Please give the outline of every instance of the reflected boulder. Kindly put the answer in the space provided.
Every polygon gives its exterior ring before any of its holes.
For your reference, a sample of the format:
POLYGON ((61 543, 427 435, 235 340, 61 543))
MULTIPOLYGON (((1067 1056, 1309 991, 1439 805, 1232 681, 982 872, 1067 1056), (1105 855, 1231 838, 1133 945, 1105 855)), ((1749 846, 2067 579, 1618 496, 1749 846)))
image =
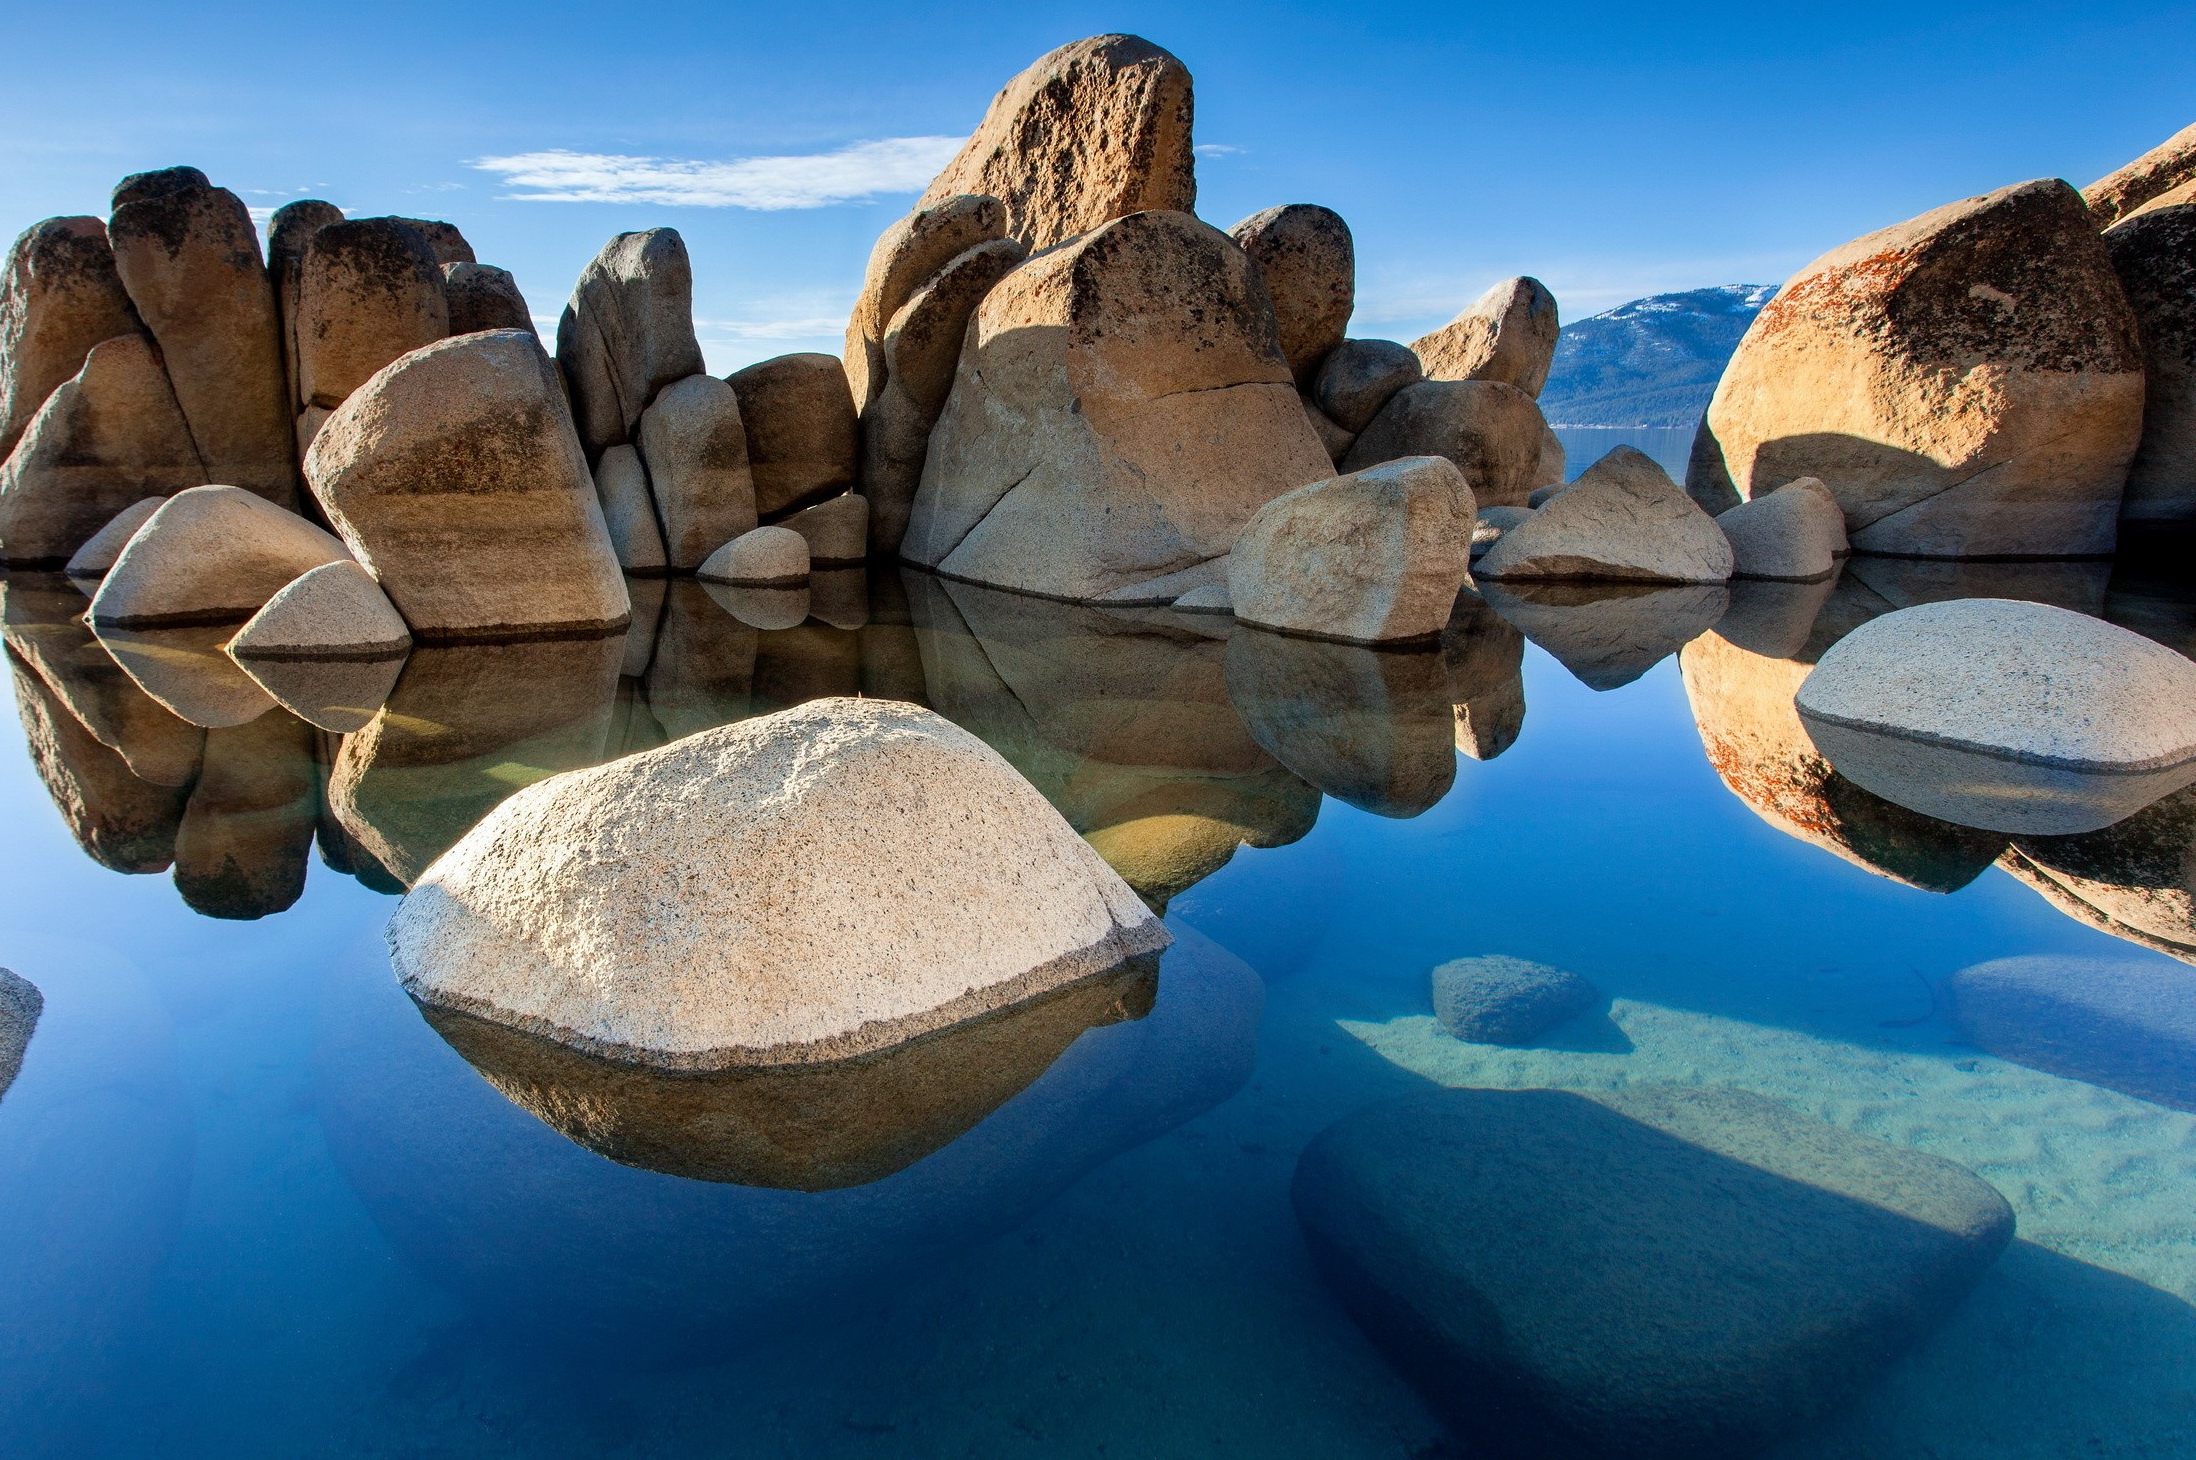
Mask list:
POLYGON ((1383 817, 1406 818, 1422 814, 1447 795, 1455 775, 1454 719, 1444 658, 1438 651, 1383 650, 1286 636, 1246 627, 1231 635, 1225 651, 1228 693, 1256 741, 1285 767, 1326 794, 1383 817))
POLYGON ((185 787, 157 785, 134 776, 121 756, 94 738, 11 646, 6 652, 31 762, 78 845, 98 864, 124 873, 152 873, 166 869, 173 860, 176 834, 187 795, 185 787))
POLYGON ((1692 584, 1664 587, 1601 583, 1520 580, 1479 584, 1479 593, 1491 609, 1562 663, 1579 681, 1600 692, 1615 689, 1637 680, 1659 662, 1714 627, 1729 605, 1729 592, 1722 584, 1692 584))
POLYGON ((1953 1162, 1840 1129, 1743 1090, 1636 1086, 1593 1096, 1550 1090, 1456 1089, 1376 1103, 1322 1131, 1299 1158, 1291 1197, 1316 1263, 1352 1316, 1457 1432, 1492 1455, 1688 1460, 1747 1456, 1845 1404, 1944 1321, 2013 1237, 2013 1211, 1996 1191, 1953 1162))
POLYGON ((173 879, 185 902, 201 914, 225 919, 255 919, 288 909, 303 892, 318 814, 317 739, 312 727, 277 708, 244 725, 208 731, 203 761, 176 835, 173 879))
POLYGON ((2000 865, 2063 910, 2089 926, 2189 962, 2196 962, 2196 788, 2184 788, 2109 827, 2071 836, 2017 836, 2000 865))
POLYGON ((241 725, 272 709, 274 701, 222 648, 234 632, 231 624, 138 630, 102 630, 99 641, 128 676, 157 703, 191 725, 212 728, 241 725))
POLYGON ((2002 1059, 2183 1111, 2196 1111, 2196 973, 2166 961, 2034 956, 2002 959, 1962 968, 1947 985, 1958 1027, 1975 1045, 2002 1059))
POLYGON ((0 611, 8 647, 43 680, 47 688, 95 739, 120 755, 134 776, 160 786, 187 787, 196 776, 204 733, 150 697, 82 622, 82 595, 51 576, 17 572, 0 585, 0 611))
POLYGON ((643 683, 646 711, 661 730, 661 740, 671 740, 743 719, 755 712, 753 697, 758 630, 735 616, 694 582, 670 582, 652 656, 643 683))

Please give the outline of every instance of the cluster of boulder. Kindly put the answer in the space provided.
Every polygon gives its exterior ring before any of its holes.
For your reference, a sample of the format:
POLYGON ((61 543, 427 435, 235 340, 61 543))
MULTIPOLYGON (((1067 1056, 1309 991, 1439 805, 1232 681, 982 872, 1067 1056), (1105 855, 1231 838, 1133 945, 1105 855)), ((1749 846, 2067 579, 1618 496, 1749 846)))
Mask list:
POLYGON ((2196 523, 2196 196, 2196 127, 2079 193, 2062 180, 2033 180, 1948 205, 1839 247, 1799 271, 1755 320, 1725 371, 1694 444, 1687 489, 1712 510, 1769 493, 1802 476, 1820 480, 1842 508, 1853 547, 1862 552, 1953 558, 2108 556, 2120 530, 2196 523))

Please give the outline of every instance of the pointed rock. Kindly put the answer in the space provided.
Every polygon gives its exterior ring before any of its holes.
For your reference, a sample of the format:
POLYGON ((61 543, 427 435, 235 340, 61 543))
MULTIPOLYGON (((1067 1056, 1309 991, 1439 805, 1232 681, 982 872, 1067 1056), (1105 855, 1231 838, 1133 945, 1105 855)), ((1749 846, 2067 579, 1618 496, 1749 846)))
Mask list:
POLYGON ((139 332, 138 318, 116 270, 103 221, 88 217, 63 217, 36 223, 15 240, 0 278, 0 461, 11 453, 34 415, 62 383, 77 375, 91 349, 106 339, 139 332))
POLYGON ((2140 157, 2082 189, 2082 198, 2100 228, 2113 225, 2161 194, 2196 180, 2196 124, 2189 125, 2140 157))
POLYGON ((715 548, 757 525, 756 499, 740 405, 732 386, 710 375, 698 374, 665 387, 642 415, 638 437, 649 489, 663 530, 665 565, 673 572, 694 571, 715 548))
POLYGON ((692 321, 692 269, 684 242, 675 229, 662 228, 616 235, 583 271, 557 329, 557 359, 570 389, 571 413, 588 460, 597 460, 604 449, 630 440, 647 405, 661 388, 706 369, 692 321))
POLYGON ((240 660, 260 658, 307 659, 321 658, 358 659, 400 656, 411 646, 410 634, 404 622, 370 574, 356 562, 345 558, 305 572, 276 593, 227 645, 227 653, 240 660))
POLYGON ((1005 238, 1007 210, 998 199, 980 195, 947 196, 908 214, 879 236, 870 255, 862 288, 847 325, 843 364, 856 409, 865 416, 882 392, 886 378, 883 344, 885 326, 914 293, 952 260, 982 243, 1005 238))
POLYGON ((1560 328, 1557 300, 1538 280, 1522 276, 1499 282, 1445 327, 1414 342, 1412 348, 1423 363, 1426 378, 1433 380, 1498 380, 1537 398, 1549 374, 1560 328))
POLYGON ((1015 78, 995 97, 976 131, 926 190, 918 206, 928 207, 955 195, 976 194, 1000 198, 1007 210, 1007 234, 1037 251, 1131 214, 1155 210, 1193 212, 1196 199, 1192 137, 1192 80, 1186 67, 1170 53, 1139 37, 1114 34, 1077 41, 1048 53, 1015 78))
POLYGON ((132 333, 103 342, 92 351, 75 377, 54 390, 0 470, 0 554, 11 565, 63 564, 124 508, 146 497, 204 484, 207 475, 153 346, 140 334, 132 333))
POLYGON ((1732 576, 1733 550, 1723 533, 1651 459, 1631 448, 1619 446, 1526 520, 1510 530, 1473 566, 1473 577, 1482 581, 1516 578, 1579 579, 1681 583, 1720 583, 1732 576))
POLYGON ((808 540, 790 527, 769 526, 754 529, 722 545, 700 568, 696 575, 704 581, 744 587, 785 587, 805 583, 811 574, 808 540))

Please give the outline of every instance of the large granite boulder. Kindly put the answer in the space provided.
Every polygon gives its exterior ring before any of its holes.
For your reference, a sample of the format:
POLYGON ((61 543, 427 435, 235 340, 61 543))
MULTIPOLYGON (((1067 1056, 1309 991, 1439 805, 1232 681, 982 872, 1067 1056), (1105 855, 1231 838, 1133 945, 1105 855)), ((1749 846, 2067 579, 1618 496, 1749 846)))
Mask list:
POLYGON ((1229 560, 1228 589, 1234 614, 1241 623, 1314 637, 1366 644, 1433 638, 1444 630, 1468 571, 1473 516, 1471 491, 1454 465, 1442 457, 1412 457, 1299 488, 1261 507, 1237 538, 1229 560))
POLYGON ((1282 350, 1300 389, 1311 389, 1324 357, 1341 343, 1354 305, 1355 275, 1354 243, 1346 222, 1333 210, 1313 204, 1289 204, 1263 210, 1235 224, 1228 232, 1258 264, 1274 307, 1282 350))
POLYGON ((297 311, 292 325, 297 351, 298 385, 303 407, 335 408, 369 378, 401 356, 451 335, 441 269, 425 239, 406 222, 382 216, 326 224, 312 234, 301 259, 297 311))
POLYGON ((1326 354, 1319 366, 1311 388, 1311 400, 1318 410, 1352 437, 1364 431, 1396 393, 1424 378, 1417 354, 1395 341, 1372 339, 1345 339, 1326 354))
POLYGON ((2126 470, 2141 437, 2145 367, 2136 322, 2090 212, 2065 182, 2037 180, 1958 202, 1842 246, 1805 267, 1756 317, 1721 378, 1703 425, 1710 438, 1695 454, 1693 490, 1711 495, 1724 475, 1744 498, 1805 475, 1821 479, 1840 501, 1855 550, 1931 557, 2082 556, 2112 551, 2126 470))
POLYGON ((1955 1021, 1969 1041, 1999 1058, 2182 1111, 2196 1111, 2196 973, 2160 959, 2031 956, 1999 959, 1959 969, 1947 984, 1955 1021))
POLYGON ((247 208, 232 192, 212 186, 195 168, 176 168, 126 178, 115 191, 108 231, 119 275, 145 325, 157 341, 179 405, 211 481, 257 491, 281 507, 297 506, 296 455, 274 291, 247 208))
POLYGON ((1433 380, 1497 380, 1536 397, 1546 382, 1560 329, 1559 312, 1554 295, 1536 279, 1521 276, 1497 283, 1446 326, 1415 341, 1411 347, 1422 363, 1426 378, 1433 380))
POLYGON ((971 322, 955 388, 935 431, 901 556, 955 577, 1074 599, 1165 602, 1220 576, 1218 561, 1256 510, 1289 490, 1332 475, 1331 463, 1304 415, 1276 337, 1271 307, 1247 256, 1221 233, 1180 212, 1148 212, 1115 221, 1028 261, 990 291, 971 322))
POLYGON ((924 284, 956 257, 982 244, 1005 238, 1007 223, 1006 207, 997 198, 981 195, 953 195, 927 201, 889 227, 873 244, 860 293, 850 314, 842 360, 856 409, 865 417, 882 392, 888 375, 883 353, 884 332, 890 320, 924 284))
POLYGON ((929 207, 960 194, 999 198, 1006 208, 1006 234, 1037 251, 1131 214, 1154 210, 1192 212, 1196 196, 1192 142, 1192 80, 1186 67, 1170 53, 1134 35, 1103 35, 1065 45, 1040 58, 997 94, 973 135, 925 191, 917 208, 929 207))
POLYGON ((319 229, 344 220, 343 210, 322 200, 301 199, 276 209, 267 226, 267 266, 275 293, 288 396, 287 408, 294 417, 306 408, 299 383, 297 325, 305 251, 319 229))
POLYGON ((213 485, 190 488, 169 498, 136 533, 102 581, 90 609, 91 622, 101 629, 143 629, 242 621, 259 611, 281 588, 311 569, 349 557, 343 543, 311 522, 239 487, 213 485))
POLYGON ((884 388, 865 411, 862 419, 860 481, 874 511, 871 542, 880 553, 896 553, 904 535, 925 462, 930 434, 949 397, 969 319, 988 292, 1027 256, 1016 240, 999 239, 977 245, 949 261, 893 314, 883 333, 884 388))
MULTIPOLYGON (((1837 775, 1802 725, 1792 699, 1814 666, 1807 660, 1749 650, 1720 628, 1688 643, 1679 654, 1683 684, 1707 761, 1728 790, 1771 827, 1876 875, 1926 891, 1949 894, 1973 882, 2006 850, 2005 836, 1949 823, 1891 803, 1837 775)), ((1744 585, 1740 590, 1785 589, 1787 585, 1744 585)))
POLYGON ((1795 696, 1809 735, 1841 774, 1891 801, 1947 820, 2011 833, 2076 834, 2103 828, 2196 780, 2196 663, 2133 632, 2062 608, 2005 599, 1964 599, 1902 609, 1866 623, 1831 646, 1795 696))
POLYGON ((689 737, 661 749, 533 786, 502 805, 429 869, 392 919, 388 934, 401 981, 421 1002, 528 1030, 581 1050, 675 1070, 826 1064, 880 1051, 1069 985, 1166 946, 1164 928, 1029 784, 982 742, 926 709, 877 701, 830 699, 689 737), (718 876, 668 881, 638 869, 672 862, 712 865, 718 876))
POLYGON ((446 221, 398 216, 393 220, 412 228, 428 245, 435 258, 438 268, 450 265, 477 263, 477 254, 456 226, 446 221))
POLYGON ((117 273, 104 222, 88 216, 45 219, 25 230, 10 248, 0 280, 0 460, 7 458, 31 420, 55 389, 78 373, 94 345, 116 336, 138 333, 140 322, 117 273))
POLYGON ((1630 447, 1618 447, 1566 488, 1550 498, 1528 520, 1508 530, 1472 567, 1475 580, 1554 579, 1681 583, 1719 583, 1731 577, 1734 565, 1732 546, 1720 528, 1653 461, 1630 447))
POLYGON ((373 377, 330 416, 306 457, 306 472, 317 500, 356 558, 374 575, 418 638, 429 641, 615 630, 629 619, 629 599, 554 367, 532 334, 501 329, 449 339, 404 356, 373 377))
POLYGON ((2196 124, 2192 124, 2141 156, 2082 189, 2082 198, 2100 228, 2112 225, 2159 196, 2196 180, 2196 124))
POLYGON ((204 484, 209 479, 155 349, 135 331, 104 341, 90 352, 79 371, 52 392, 0 468, 0 557, 13 566, 63 564, 121 512, 142 499, 204 484))
POLYGON ((2146 386, 2142 438, 2128 472, 2120 515, 2122 525, 2185 524, 2196 520, 2196 203, 2145 210, 2104 231, 2103 237, 2110 259, 2134 312, 2143 350, 2146 386))
POLYGON ((514 277, 505 269, 473 262, 453 262, 440 265, 449 317, 448 334, 455 335, 498 329, 519 329, 538 334, 530 309, 514 277))
POLYGON ((594 462, 607 447, 630 440, 645 409, 661 388, 706 369, 692 320, 692 270, 686 247, 676 229, 661 228, 615 235, 582 272, 558 326, 556 357, 569 387, 572 415, 588 461, 594 462))
POLYGON ((1829 576, 1846 541, 1842 510, 1829 494, 1793 484, 1730 508, 1713 519, 1731 546, 1734 577, 1807 582, 1829 576))
POLYGON ((1593 1096, 1553 1090, 1455 1089, 1375 1103, 1321 1132, 1300 1157, 1291 1196, 1313 1256, 1341 1302, 1443 1417, 1490 1455, 1688 1460, 1748 1456, 1843 1405, 1944 1321, 2013 1237, 2013 1211, 1995 1190, 1953 1162, 1829 1125, 1744 1090, 1636 1086, 1593 1096))
POLYGON ((691 572, 721 545, 756 526, 756 500, 740 404, 732 387, 713 376, 699 373, 665 387, 642 415, 638 436, 647 485, 663 533, 664 565, 672 572, 691 572))
POLYGON ((757 362, 727 377, 742 414, 758 513, 764 520, 775 520, 808 505, 850 490, 857 479, 859 452, 859 424, 843 363, 835 357, 818 353, 798 353, 757 362))
POLYGON ((1423 380, 1396 390, 1353 443, 1341 464, 1346 472, 1407 456, 1434 455, 1446 456, 1461 469, 1479 506, 1525 506, 1537 476, 1546 423, 1531 396, 1511 385, 1492 380, 1423 380))

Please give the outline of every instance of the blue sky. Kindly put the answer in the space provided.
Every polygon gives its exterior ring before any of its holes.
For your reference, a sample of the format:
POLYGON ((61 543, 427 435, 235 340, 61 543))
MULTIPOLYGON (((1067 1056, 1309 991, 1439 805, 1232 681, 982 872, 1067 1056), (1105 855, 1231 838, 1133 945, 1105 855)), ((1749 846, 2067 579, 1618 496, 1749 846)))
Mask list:
POLYGON ((1200 214, 1220 226, 1275 202, 1320 201, 1350 219, 1360 252, 1358 333, 1410 338, 1513 272, 1539 275, 1575 319, 1644 293, 1731 282, 1773 282, 1844 239, 1952 199, 2037 175, 2087 182, 2196 119, 2196 5, 1855 4, 1839 7, 1331 4, 770 4, 345 6, 131 4, 11 6, 9 86, 0 91, 0 227, 9 235, 53 213, 103 213, 111 183, 128 171, 189 161, 263 209, 295 196, 322 196, 354 212, 441 216, 461 225, 484 259, 514 269, 537 315, 553 317, 579 268, 613 232, 668 223, 684 233, 696 264, 696 316, 714 369, 800 348, 834 350, 870 244, 1009 76, 1054 44, 1113 29, 1142 33, 1183 57, 1197 78, 1200 214))

